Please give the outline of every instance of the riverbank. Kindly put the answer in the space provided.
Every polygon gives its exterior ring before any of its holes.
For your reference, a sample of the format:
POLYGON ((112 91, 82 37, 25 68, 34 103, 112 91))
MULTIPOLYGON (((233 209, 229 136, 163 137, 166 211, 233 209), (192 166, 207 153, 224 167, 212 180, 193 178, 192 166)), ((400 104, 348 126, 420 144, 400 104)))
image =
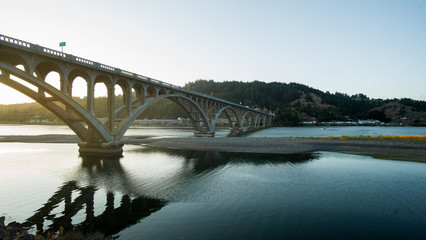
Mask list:
MULTIPOLYGON (((156 138, 131 136, 123 139, 124 144, 142 145, 165 148, 186 150, 254 153, 294 154, 301 153, 308 153, 322 151, 338 152, 352 154, 366 155, 384 159, 403 160, 421 162, 426 162, 426 142, 414 141, 380 140, 328 139, 302 138, 253 137, 237 137, 215 138, 156 138)), ((37 136, 0 136, 0 142, 17 142, 40 143, 78 143, 79 139, 74 135, 41 135, 37 136)))

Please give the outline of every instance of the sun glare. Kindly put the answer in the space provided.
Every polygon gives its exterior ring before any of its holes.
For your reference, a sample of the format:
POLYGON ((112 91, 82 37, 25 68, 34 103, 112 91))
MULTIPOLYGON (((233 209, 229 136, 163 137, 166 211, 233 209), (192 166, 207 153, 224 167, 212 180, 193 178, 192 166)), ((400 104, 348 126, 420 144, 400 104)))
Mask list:
POLYGON ((33 102, 35 101, 28 97, 27 97, 23 94, 5 85, 1 84, 0 85, 0 104, 6 104, 25 103, 33 102))

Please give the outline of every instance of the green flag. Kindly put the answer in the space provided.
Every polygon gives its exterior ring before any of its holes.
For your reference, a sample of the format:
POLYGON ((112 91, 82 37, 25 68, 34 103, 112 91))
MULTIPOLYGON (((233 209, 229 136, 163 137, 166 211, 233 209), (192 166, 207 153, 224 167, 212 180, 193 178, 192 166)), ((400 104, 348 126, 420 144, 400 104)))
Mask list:
POLYGON ((66 46, 66 42, 61 42, 60 41, 59 46, 62 47, 66 46))

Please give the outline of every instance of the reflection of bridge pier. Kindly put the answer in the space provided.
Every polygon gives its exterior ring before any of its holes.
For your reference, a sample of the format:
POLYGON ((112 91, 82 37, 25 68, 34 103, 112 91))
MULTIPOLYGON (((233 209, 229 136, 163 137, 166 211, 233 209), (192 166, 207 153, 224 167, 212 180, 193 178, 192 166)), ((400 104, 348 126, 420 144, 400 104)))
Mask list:
MULTIPOLYGON (((120 188, 123 192, 119 194, 113 192, 107 189, 105 195, 106 203, 104 211, 96 216, 95 211, 95 193, 99 190, 99 186, 79 186, 78 181, 70 181, 65 183, 49 198, 45 204, 23 223, 24 226, 29 227, 35 226, 38 233, 42 234, 48 232, 57 232, 62 227, 65 231, 76 230, 85 234, 97 232, 101 232, 107 236, 116 234, 126 228, 137 223, 142 219, 166 205, 166 201, 141 196, 135 197, 130 197, 131 192, 124 188, 120 188), (82 222, 73 224, 73 218, 82 212, 84 210, 85 217, 82 222), (121 197, 119 206, 115 208, 115 202, 117 195, 121 197), (57 209, 63 202, 64 208, 61 213, 57 209)), ((117 182, 115 184, 129 185, 128 179, 117 158, 105 160, 101 158, 84 158, 79 172, 86 177, 100 178, 110 178, 117 182)))
POLYGON ((195 136, 214 136, 215 128, 218 122, 218 118, 225 116, 231 129, 235 130, 249 124, 255 127, 271 125, 273 115, 271 111, 264 109, 255 109, 187 89, 124 70, 64 53, 6 36, 0 34, 0 82, 30 97, 53 113, 72 129, 81 140, 80 151, 84 154, 96 154, 103 153, 121 155, 122 151, 121 139, 132 123, 148 108, 157 102, 167 99, 180 106, 186 115, 181 117, 189 118, 195 130, 195 136), (72 98, 73 83, 77 77, 87 82, 86 104, 81 104, 72 98), (96 111, 94 90, 96 84, 103 84, 107 89, 106 109, 102 112, 96 111), (52 72, 56 72, 59 76, 58 82, 60 87, 56 87, 46 82, 46 76, 52 72), (118 88, 123 93, 118 96, 118 88))
POLYGON ((72 225, 72 217, 85 206, 90 219, 90 213, 94 214, 93 213, 93 203, 94 195, 95 191, 93 187, 78 187, 74 181, 66 183, 47 201, 42 208, 38 209, 32 217, 28 218, 24 225, 29 227, 35 225, 38 231, 42 233, 45 220, 53 221, 49 228, 54 229, 57 231, 61 226, 65 229, 70 229, 72 225), (64 200, 65 207, 62 216, 56 218, 50 213, 64 200), (80 191, 80 196, 73 201, 71 201, 71 194, 76 191, 80 191))
POLYGON ((107 235, 112 235, 117 233, 127 227, 135 224, 141 219, 162 208, 166 203, 160 200, 141 197, 131 199, 129 195, 122 195, 120 207, 114 208, 114 193, 108 192, 106 196, 107 203, 104 212, 96 216, 94 213, 94 195, 96 191, 93 187, 83 188, 77 187, 74 182, 67 183, 47 201, 47 203, 35 213, 32 217, 28 218, 24 224, 27 227, 36 226, 37 232, 41 233, 49 231, 56 232, 62 227, 66 231, 74 229, 84 233, 91 233, 99 231, 107 235), (73 225, 72 219, 84 206, 86 218, 83 222, 73 225), (55 216, 58 214, 52 214, 53 211, 62 200, 65 205, 65 209, 62 213, 62 216, 55 216), (71 193, 74 191, 80 191, 80 195, 73 201, 71 201, 71 193), (46 220, 53 222, 46 228, 43 228, 46 220))

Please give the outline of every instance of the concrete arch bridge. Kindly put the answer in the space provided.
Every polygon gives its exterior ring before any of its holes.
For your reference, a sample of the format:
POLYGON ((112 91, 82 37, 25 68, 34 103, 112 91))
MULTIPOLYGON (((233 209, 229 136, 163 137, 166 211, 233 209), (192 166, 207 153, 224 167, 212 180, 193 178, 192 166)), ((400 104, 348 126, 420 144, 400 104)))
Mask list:
POLYGON ((6 36, 0 34, 0 82, 24 94, 48 109, 70 127, 81 140, 80 147, 80 152, 95 153, 99 152, 116 153, 121 154, 122 150, 121 139, 131 125, 148 107, 161 100, 168 99, 175 103, 183 109, 195 129, 195 136, 213 136, 219 119, 225 117, 228 121, 231 130, 239 130, 244 127, 252 128, 265 127, 271 125, 273 115, 271 111, 264 109, 254 109, 211 96, 196 92, 135 73, 130 72, 27 42, 6 36), (99 118, 95 114, 95 84, 102 84, 107 88, 106 117, 99 118), (74 81, 78 78, 84 79, 86 83, 86 100, 85 104, 80 104, 72 98, 74 81), (56 72, 58 77, 56 86, 46 81, 46 77, 52 72, 56 72), (118 98, 117 93, 119 89, 122 93, 118 98))

